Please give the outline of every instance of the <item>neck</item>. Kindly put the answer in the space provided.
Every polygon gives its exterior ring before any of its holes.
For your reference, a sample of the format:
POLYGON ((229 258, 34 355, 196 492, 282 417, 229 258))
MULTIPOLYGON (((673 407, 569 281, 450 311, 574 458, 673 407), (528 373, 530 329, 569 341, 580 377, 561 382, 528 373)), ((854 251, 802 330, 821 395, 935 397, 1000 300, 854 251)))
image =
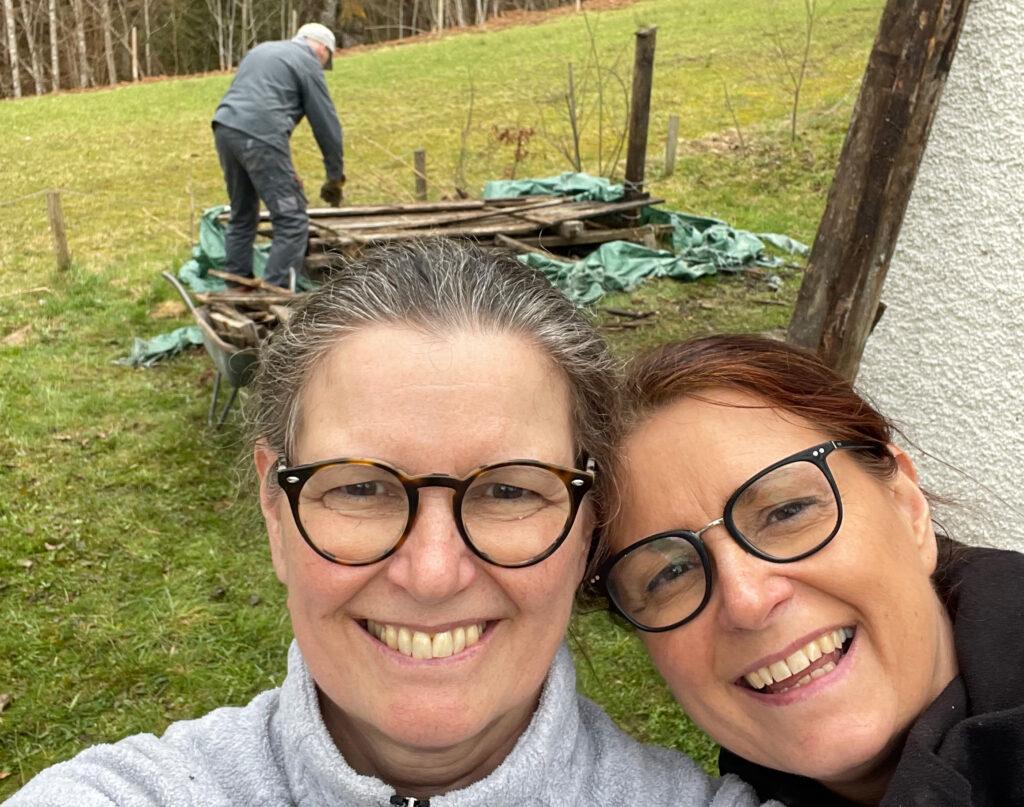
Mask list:
POLYGON ((529 724, 539 699, 539 693, 527 708, 503 715, 474 735, 454 744, 440 747, 411 745, 383 734, 372 725, 352 719, 318 691, 321 711, 329 733, 348 764, 357 773, 378 778, 392 787, 400 796, 426 799, 468 786, 488 776, 503 762, 529 724))

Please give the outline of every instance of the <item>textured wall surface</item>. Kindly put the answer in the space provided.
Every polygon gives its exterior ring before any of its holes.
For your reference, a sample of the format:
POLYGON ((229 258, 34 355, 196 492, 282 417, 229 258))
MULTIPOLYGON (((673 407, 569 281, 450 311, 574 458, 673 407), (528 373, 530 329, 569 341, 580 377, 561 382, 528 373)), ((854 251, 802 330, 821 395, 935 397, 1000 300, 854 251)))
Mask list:
POLYGON ((889 309, 868 341, 857 384, 885 413, 896 420, 918 448, 907 446, 918 465, 923 487, 955 498, 960 506, 937 511, 961 541, 1024 550, 1024 3, 1019 0, 972 0, 882 295, 889 309))

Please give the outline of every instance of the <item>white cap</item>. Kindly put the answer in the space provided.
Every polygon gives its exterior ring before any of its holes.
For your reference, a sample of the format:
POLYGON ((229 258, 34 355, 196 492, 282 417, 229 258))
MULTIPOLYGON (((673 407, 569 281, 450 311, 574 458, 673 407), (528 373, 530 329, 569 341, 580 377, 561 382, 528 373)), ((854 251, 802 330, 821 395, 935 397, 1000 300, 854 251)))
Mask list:
POLYGON ((306 23, 299 28, 296 34, 297 37, 302 37, 308 40, 320 43, 326 47, 328 52, 328 57, 327 62, 324 67, 325 70, 331 70, 333 66, 333 56, 336 45, 336 41, 334 33, 327 27, 319 23, 306 23))

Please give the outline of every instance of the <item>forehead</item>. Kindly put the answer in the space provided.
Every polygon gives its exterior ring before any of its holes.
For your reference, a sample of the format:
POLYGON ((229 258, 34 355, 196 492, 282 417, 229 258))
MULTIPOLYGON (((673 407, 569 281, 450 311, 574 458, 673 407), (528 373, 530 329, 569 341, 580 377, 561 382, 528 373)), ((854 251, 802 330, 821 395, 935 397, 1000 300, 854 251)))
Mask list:
POLYGON ((471 465, 509 458, 509 451, 529 452, 520 455, 567 463, 562 446, 572 446, 568 387, 563 375, 536 345, 516 334, 460 330, 438 335, 401 325, 374 325, 347 336, 328 351, 312 373, 302 395, 295 447, 303 462, 343 455, 357 455, 393 461, 412 473, 410 462, 419 463, 416 451, 450 459, 457 455, 471 465), (537 454, 544 448, 559 453, 557 460, 537 454), (477 461, 467 455, 493 454, 477 461))
POLYGON ((759 471, 778 460, 830 438, 822 430, 797 417, 772 408, 755 396, 724 389, 714 389, 701 393, 701 399, 682 398, 655 411, 634 429, 623 445, 620 470, 622 498, 619 521, 634 540, 643 535, 678 527, 696 528, 720 516, 727 500, 739 486, 759 471))

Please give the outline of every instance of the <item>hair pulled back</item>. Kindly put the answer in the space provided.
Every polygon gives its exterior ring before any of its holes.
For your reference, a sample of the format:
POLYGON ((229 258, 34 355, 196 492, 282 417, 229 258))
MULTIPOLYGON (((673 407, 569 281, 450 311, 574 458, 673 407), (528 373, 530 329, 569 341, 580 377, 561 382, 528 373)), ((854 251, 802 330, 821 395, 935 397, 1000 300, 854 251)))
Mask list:
POLYGON ((287 459, 301 424, 303 391, 327 354, 346 336, 371 326, 390 325, 415 328, 438 337, 465 330, 516 335, 536 346, 563 375, 569 390, 576 453, 594 458, 600 468, 607 467, 611 445, 615 439, 617 384, 607 344, 582 312, 540 273, 510 257, 486 251, 474 245, 439 238, 374 249, 336 273, 318 289, 310 294, 261 347, 259 365, 247 406, 251 437, 287 459))
MULTIPOLYGON (((701 399, 713 388, 731 390, 751 395, 769 407, 795 416, 827 432, 832 439, 881 445, 890 443, 895 430, 893 424, 856 392, 850 382, 826 365, 813 353, 780 341, 756 335, 718 334, 665 344, 638 356, 628 365, 625 387, 626 409, 631 428, 661 408, 677 400, 688 397, 701 399)), ((896 472, 896 462, 888 452, 858 453, 858 459, 875 473, 887 477, 896 472)))

